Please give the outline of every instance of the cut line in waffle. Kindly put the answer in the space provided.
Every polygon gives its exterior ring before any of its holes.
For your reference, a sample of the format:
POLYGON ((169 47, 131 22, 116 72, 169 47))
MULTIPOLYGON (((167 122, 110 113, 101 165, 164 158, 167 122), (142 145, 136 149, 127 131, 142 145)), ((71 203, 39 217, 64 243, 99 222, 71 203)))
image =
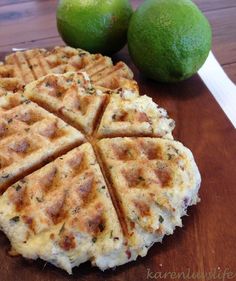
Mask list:
POLYGON ((126 136, 146 136, 172 138, 172 131, 175 125, 174 121, 168 117, 167 113, 163 108, 159 108, 157 104, 153 102, 151 98, 147 96, 140 96, 137 88, 136 83, 126 83, 124 88, 120 88, 116 90, 108 91, 101 87, 93 85, 86 73, 82 72, 69 72, 65 74, 50 74, 31 83, 26 86, 24 93, 27 97, 57 115, 70 124, 79 129, 89 136, 93 134, 95 138, 126 136))
POLYGON ((26 84, 36 80, 50 73, 62 74, 71 71, 86 71, 95 85, 110 89, 115 89, 123 86, 128 81, 133 79, 133 73, 125 63, 119 62, 113 66, 112 60, 108 57, 97 54, 92 54, 80 49, 75 49, 67 46, 65 47, 55 47, 51 50, 48 51, 44 49, 35 49, 12 53, 5 58, 5 62, 0 65, 0 84, 8 84, 8 88, 11 82, 15 85, 15 78, 21 84, 25 85, 26 84), (8 79, 7 83, 3 81, 8 79))
POLYGON ((97 142, 97 148, 99 156, 115 197, 122 211, 126 226, 126 235, 130 249, 130 260, 135 259, 137 255, 145 256, 148 250, 154 242, 161 242, 164 235, 172 234, 176 226, 182 226, 181 217, 186 214, 187 207, 197 203, 199 199, 197 194, 199 189, 201 180, 199 172, 192 155, 191 151, 176 141, 157 138, 144 138, 123 138, 103 139, 97 142))
POLYGON ((105 182, 96 159, 91 145, 87 143, 76 148, 11 186, 0 198, 0 224, 11 241, 15 250, 27 258, 35 259, 40 258, 62 268, 71 274, 72 268, 88 260, 103 270, 119 264, 120 260, 127 260, 125 252, 127 247, 124 242, 122 231, 105 182))
POLYGON ((97 90, 91 83, 89 78, 85 72, 76 73, 74 72, 69 72, 62 75, 50 74, 31 83, 26 86, 24 93, 28 98, 39 104, 60 117, 75 127, 82 130, 84 132, 89 135, 92 133, 106 100, 107 95, 100 90, 97 90))
POLYGON ((84 136, 78 131, 55 116, 24 97, 22 94, 16 93, 17 94, 8 93, 0 98, 0 193, 11 183, 22 176, 27 172, 31 171, 42 164, 50 158, 56 155, 64 152, 80 144, 84 141, 84 136))
POLYGON ((72 268, 88 260, 103 270, 135 260, 139 256, 145 256, 148 250, 154 242, 160 242, 165 234, 171 234, 176 226, 181 226, 181 218, 186 212, 187 207, 197 203, 200 175, 190 151, 180 143, 173 140, 172 131, 175 125, 165 110, 161 108, 148 96, 140 95, 137 84, 132 78, 132 73, 124 63, 113 64, 110 58, 99 55, 92 55, 85 51, 68 47, 56 47, 51 51, 35 49, 8 55, 5 64, 0 64, 0 192, 6 191, 0 197, 0 226, 7 235, 14 249, 25 257, 33 259, 41 258, 65 270, 71 274, 72 268))
POLYGON ((138 95, 138 91, 137 84, 133 82, 125 83, 124 88, 120 88, 112 91, 99 86, 94 86, 89 77, 85 72, 69 72, 65 74, 48 74, 47 76, 43 77, 38 80, 26 85, 24 95, 48 110, 54 113, 73 126, 83 131, 86 135, 91 135, 98 126, 104 110, 112 93, 122 93, 125 91, 132 93, 136 96, 138 95))

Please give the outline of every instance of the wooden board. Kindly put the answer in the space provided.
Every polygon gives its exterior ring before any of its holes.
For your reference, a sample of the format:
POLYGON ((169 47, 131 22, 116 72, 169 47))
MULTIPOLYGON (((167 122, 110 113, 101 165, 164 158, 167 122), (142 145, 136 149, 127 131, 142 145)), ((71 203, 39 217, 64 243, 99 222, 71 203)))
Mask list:
POLYGON ((236 227, 235 223, 236 213, 235 203, 236 197, 235 183, 236 179, 236 167, 235 163, 236 149, 236 132, 203 83, 198 76, 192 78, 182 83, 170 85, 156 83, 144 78, 132 64, 125 49, 113 59, 117 60, 122 59, 128 63, 134 71, 136 79, 139 83, 141 92, 149 95, 160 105, 167 109, 171 117, 176 120, 175 138, 190 148, 193 152, 202 175, 202 184, 200 194, 202 200, 200 204, 189 209, 189 216, 184 218, 184 227, 176 230, 173 236, 166 237, 163 243, 154 245, 145 258, 140 258, 135 262, 119 267, 115 270, 109 270, 104 273, 92 267, 87 263, 74 270, 74 275, 69 277, 66 273, 42 261, 30 262, 20 257, 13 258, 8 255, 9 245, 8 241, 4 235, 0 233, 0 271, 1 281, 44 280, 84 280, 88 281, 107 280, 135 280, 147 280, 151 272, 188 272, 196 272, 207 273, 214 270, 221 271, 227 268, 236 273, 235 245, 236 241, 236 227))
MULTIPOLYGON (((159 84, 144 78, 133 65, 128 55, 127 48, 114 57, 115 60, 123 59, 130 65, 140 86, 141 92, 150 95, 161 106, 165 107, 169 113, 176 121, 175 137, 182 142, 192 150, 202 175, 202 183, 200 194, 202 200, 200 204, 189 209, 189 216, 184 218, 184 227, 176 229, 174 235, 165 238, 162 244, 155 244, 145 258, 140 258, 135 262, 104 272, 92 267, 87 263, 74 270, 74 276, 69 276, 64 272, 42 261, 28 261, 20 257, 13 258, 8 255, 9 243, 4 234, 0 232, 0 281, 63 281, 67 280, 96 281, 142 281, 151 279, 158 280, 184 280, 175 278, 171 273, 213 273, 222 274, 226 270, 236 273, 236 226, 235 222, 236 212, 235 204, 236 200, 236 131, 203 83, 197 75, 187 81, 174 85, 159 84)), ((0 5, 0 61, 4 56, 3 52, 10 52, 13 47, 45 47, 57 45, 62 43, 56 29, 55 14, 56 0, 26 1, 28 0, 1 0, 0 5)), ((214 39, 214 50, 221 63, 227 64, 223 66, 235 81, 236 58, 235 45, 236 35, 235 30, 235 0, 196 0, 195 2, 202 8, 212 24, 214 39)), ((133 0, 133 4, 136 8, 142 0, 133 0)), ((203 276, 197 280, 205 281, 210 279, 203 276)), ((235 276, 229 280, 236 280, 235 276)))
POLYGON ((219 0, 193 0, 193 2, 194 2, 198 5, 200 9, 204 11, 219 10, 229 8, 236 7, 236 3, 235 0, 223 0, 225 1, 219 0))
POLYGON ((236 63, 234 63, 226 65, 223 67, 229 77, 232 81, 236 81, 236 63))

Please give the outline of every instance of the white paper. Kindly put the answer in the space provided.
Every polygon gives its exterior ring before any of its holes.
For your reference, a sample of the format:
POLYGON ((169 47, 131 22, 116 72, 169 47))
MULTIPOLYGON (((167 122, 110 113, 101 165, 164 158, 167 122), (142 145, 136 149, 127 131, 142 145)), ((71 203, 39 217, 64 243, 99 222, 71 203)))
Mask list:
POLYGON ((212 94, 227 116, 232 123, 235 129, 236 127, 236 86, 229 78, 226 74, 223 69, 218 62, 211 51, 205 63, 202 67, 198 72, 198 73, 212 94))
POLYGON ((13 53, 14 52, 23 51, 27 50, 27 48, 12 48, 13 53))

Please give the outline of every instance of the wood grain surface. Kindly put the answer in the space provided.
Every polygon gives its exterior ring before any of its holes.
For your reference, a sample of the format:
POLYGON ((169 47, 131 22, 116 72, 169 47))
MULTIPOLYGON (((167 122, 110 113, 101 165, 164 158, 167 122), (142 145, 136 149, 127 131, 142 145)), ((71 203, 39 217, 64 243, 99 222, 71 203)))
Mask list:
MULTIPOLYGON (((169 280, 185 280, 174 276, 170 273, 185 273, 188 278, 187 273, 216 274, 217 279, 200 276, 197 280, 203 281, 210 280, 223 280, 222 274, 226 271, 234 274, 233 278, 224 280, 236 280, 236 210, 235 206, 236 198, 236 131, 203 83, 197 75, 184 82, 170 85, 156 83, 144 78, 134 66, 128 54, 127 47, 120 52, 113 57, 115 61, 122 59, 131 67, 140 86, 141 92, 150 95, 161 106, 167 109, 170 116, 176 120, 175 138, 181 141, 192 150, 202 176, 202 183, 200 193, 201 203, 189 209, 188 216, 183 218, 184 227, 176 229, 174 235, 165 238, 162 244, 155 244, 151 249, 146 257, 140 258, 135 262, 121 266, 113 270, 102 272, 86 263, 75 270, 72 276, 42 261, 28 261, 20 257, 13 258, 8 255, 9 243, 6 237, 0 232, 0 281, 60 281, 64 280, 99 281, 113 280, 118 281, 169 280)), ((57 33, 55 22, 55 13, 56 1, 13 1, 1 0, 0 5, 0 59, 2 59, 6 51, 11 51, 11 47, 49 47, 62 42, 57 33)), ((235 44, 236 40, 235 30, 236 22, 236 0, 221 1, 215 0, 199 0, 195 3, 200 5, 213 24, 215 53, 235 83, 236 81, 236 48, 235 44)), ((135 7, 142 1, 133 1, 135 7)), ((195 280, 193 277, 186 280, 195 280)))

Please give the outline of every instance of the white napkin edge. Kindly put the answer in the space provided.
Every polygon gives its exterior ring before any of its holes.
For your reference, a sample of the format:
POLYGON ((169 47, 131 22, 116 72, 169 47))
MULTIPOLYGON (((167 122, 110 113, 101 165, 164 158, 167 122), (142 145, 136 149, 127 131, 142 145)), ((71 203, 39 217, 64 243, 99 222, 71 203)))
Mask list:
POLYGON ((227 116, 236 129, 236 86, 229 78, 222 68, 212 52, 211 50, 208 57, 204 64, 198 72, 199 75, 216 100, 227 116))

